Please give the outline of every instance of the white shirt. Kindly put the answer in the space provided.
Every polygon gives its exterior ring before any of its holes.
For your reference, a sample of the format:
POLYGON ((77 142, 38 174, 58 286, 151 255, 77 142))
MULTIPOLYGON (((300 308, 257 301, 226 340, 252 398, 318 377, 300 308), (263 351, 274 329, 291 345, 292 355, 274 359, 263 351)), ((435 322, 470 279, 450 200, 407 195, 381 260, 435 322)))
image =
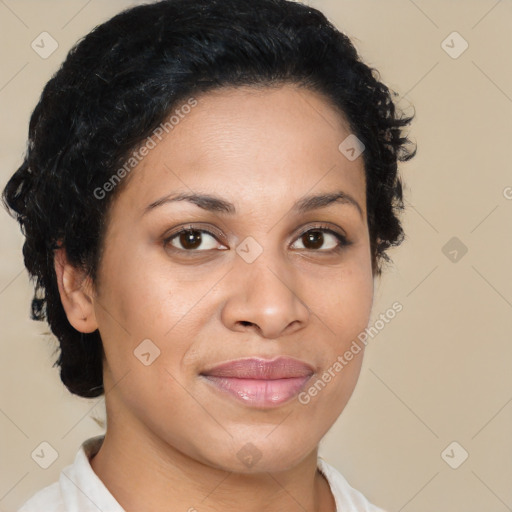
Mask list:
MULTIPOLYGON (((88 439, 82 444, 72 464, 67 466, 62 470, 58 481, 38 491, 22 505, 18 512, 125 512, 93 470, 90 464, 90 460, 98 451, 104 439, 104 434, 88 439)), ((335 468, 331 466, 322 458, 318 456, 318 469, 326 477, 335 500, 337 512, 385 512, 384 510, 373 505, 358 491, 351 487, 344 477, 335 468)))

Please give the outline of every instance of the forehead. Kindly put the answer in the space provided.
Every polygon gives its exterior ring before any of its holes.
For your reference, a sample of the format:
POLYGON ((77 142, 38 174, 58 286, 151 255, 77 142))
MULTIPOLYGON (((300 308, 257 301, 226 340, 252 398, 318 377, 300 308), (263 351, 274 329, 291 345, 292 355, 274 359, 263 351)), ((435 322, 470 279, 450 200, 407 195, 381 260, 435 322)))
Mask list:
MULTIPOLYGON (((180 105, 176 106, 172 114, 172 129, 165 132, 161 139, 154 137, 155 145, 132 171, 131 182, 121 196, 139 210, 167 192, 213 192, 234 202, 264 200, 268 204, 282 204, 288 195, 296 199, 311 192, 344 189, 357 199, 364 210, 365 206, 364 166, 362 157, 350 161, 339 149, 340 144, 351 134, 348 123, 342 114, 318 93, 291 85, 286 85, 276 88, 254 88, 246 87, 217 89, 193 98, 196 106, 180 110, 180 105)), ((185 98, 182 105, 195 104, 185 98)))

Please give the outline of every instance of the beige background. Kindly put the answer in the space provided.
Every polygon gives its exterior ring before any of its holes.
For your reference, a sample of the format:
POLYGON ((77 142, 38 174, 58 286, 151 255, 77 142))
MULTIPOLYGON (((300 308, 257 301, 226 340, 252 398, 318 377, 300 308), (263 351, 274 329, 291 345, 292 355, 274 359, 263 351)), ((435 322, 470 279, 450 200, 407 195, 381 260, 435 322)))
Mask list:
MULTIPOLYGON (((408 207, 403 219, 408 241, 390 253, 394 261, 376 289, 374 319, 399 300, 405 309, 368 343, 361 379, 347 408, 321 444, 321 454, 370 499, 390 511, 419 512, 500 512, 512 509, 512 193, 512 166, 509 159, 512 131, 512 5, 511 1, 479 0, 440 1, 310 0, 310 4, 323 10, 353 40, 366 62, 380 70, 382 79, 402 96, 401 105, 413 104, 418 114, 410 135, 418 142, 418 157, 402 167, 408 207), (470 46, 457 59, 450 57, 440 44, 456 30, 470 46), (455 236, 469 251, 454 263, 444 254, 443 247, 455 236), (459 443, 448 459, 454 464, 464 448, 470 456, 458 469, 452 469, 440 455, 452 441, 459 443)), ((86 400, 71 396, 61 383, 53 365, 55 342, 44 325, 28 319, 32 289, 22 262, 22 237, 14 220, 0 212, 0 312, 1 372, 0 421, 1 435, 0 512, 13 511, 35 491, 56 480, 61 469, 70 463, 82 441, 103 431, 93 418, 103 416, 103 399, 86 400), (43 440, 51 444, 60 456, 48 469, 41 469, 30 456, 43 440)), ((30 114, 46 81, 55 72, 71 45, 93 27, 132 3, 125 1, 53 1, 0 0, 0 112, 0 184, 2 188, 22 159, 30 114), (60 47, 46 60, 32 50, 30 43, 45 30, 57 40, 60 47)), ((461 47, 462 40, 449 38, 452 53, 461 47)))

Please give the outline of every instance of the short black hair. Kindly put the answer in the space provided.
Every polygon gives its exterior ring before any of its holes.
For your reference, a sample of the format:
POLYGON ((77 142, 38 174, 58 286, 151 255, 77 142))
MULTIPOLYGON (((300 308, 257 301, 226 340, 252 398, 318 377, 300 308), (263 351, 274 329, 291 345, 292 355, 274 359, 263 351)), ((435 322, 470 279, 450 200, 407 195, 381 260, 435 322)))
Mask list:
POLYGON ((417 151, 401 130, 414 118, 400 112, 393 97, 398 95, 381 82, 379 72, 363 63, 350 39, 334 27, 319 10, 295 1, 281 0, 165 0, 129 8, 95 28, 72 48, 60 68, 46 85, 30 119, 27 151, 23 162, 7 183, 2 198, 11 215, 16 217, 26 238, 23 247, 24 263, 36 285, 30 314, 34 320, 47 320, 60 345, 58 361, 61 379, 70 392, 83 397, 95 397, 104 393, 102 370, 103 347, 99 331, 85 334, 77 331, 68 321, 60 299, 54 267, 54 250, 62 244, 71 263, 84 270, 95 280, 102 249, 110 204, 127 183, 126 178, 101 200, 97 193, 130 156, 179 104, 194 95, 225 87, 241 86, 266 87, 294 84, 319 93, 348 120, 351 131, 366 146, 363 154, 366 179, 367 214, 374 274, 381 275, 381 260, 391 261, 384 251, 403 242, 404 235, 398 215, 404 207, 401 180, 398 175, 398 162, 409 160, 417 151))

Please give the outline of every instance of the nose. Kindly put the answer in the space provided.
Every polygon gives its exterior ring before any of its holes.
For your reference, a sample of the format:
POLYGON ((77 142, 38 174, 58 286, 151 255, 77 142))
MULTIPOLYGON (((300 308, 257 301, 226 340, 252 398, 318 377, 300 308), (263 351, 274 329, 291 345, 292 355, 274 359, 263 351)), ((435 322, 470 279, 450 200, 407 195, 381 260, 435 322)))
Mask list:
POLYGON ((238 267, 230 272, 229 291, 228 298, 224 303, 221 316, 224 325, 231 330, 241 332, 254 331, 264 338, 272 339, 291 334, 296 331, 304 328, 309 321, 310 309, 301 297, 300 280, 297 269, 292 268, 284 262, 277 264, 277 258, 263 257, 264 252, 257 260, 249 264, 240 259, 234 264, 238 267))

